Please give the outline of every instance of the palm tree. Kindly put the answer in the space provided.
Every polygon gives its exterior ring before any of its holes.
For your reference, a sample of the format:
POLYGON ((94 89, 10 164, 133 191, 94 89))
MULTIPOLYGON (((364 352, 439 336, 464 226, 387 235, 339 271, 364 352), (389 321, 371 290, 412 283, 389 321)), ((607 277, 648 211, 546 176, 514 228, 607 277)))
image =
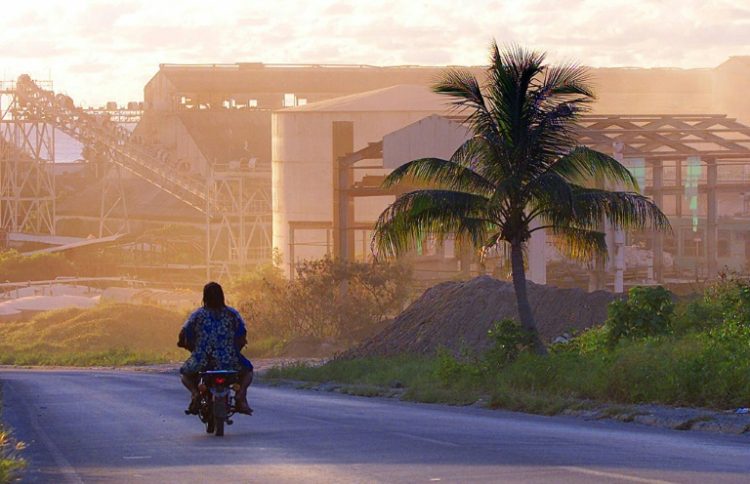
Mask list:
POLYGON ((606 254, 605 236, 601 229, 605 217, 614 227, 665 230, 670 228, 667 218, 652 201, 638 193, 637 181, 626 168, 611 157, 578 144, 576 138, 576 122, 594 99, 587 70, 575 64, 551 66, 545 64, 545 55, 515 46, 502 50, 493 41, 486 83, 481 84, 471 73, 455 69, 447 71, 433 87, 434 92, 450 96, 455 109, 466 114, 464 121, 472 135, 449 159, 425 158, 405 163, 385 178, 384 186, 394 186, 402 182, 429 186, 402 194, 380 215, 373 238, 373 250, 377 255, 393 256, 409 251, 428 236, 454 234, 458 240, 484 250, 504 245, 510 248, 511 270, 521 325, 534 336, 536 351, 543 354, 546 350, 539 338, 527 294, 524 258, 526 244, 535 230, 548 229, 566 249, 569 255, 585 260, 606 254), (608 191, 607 187, 620 187, 621 191, 608 191))

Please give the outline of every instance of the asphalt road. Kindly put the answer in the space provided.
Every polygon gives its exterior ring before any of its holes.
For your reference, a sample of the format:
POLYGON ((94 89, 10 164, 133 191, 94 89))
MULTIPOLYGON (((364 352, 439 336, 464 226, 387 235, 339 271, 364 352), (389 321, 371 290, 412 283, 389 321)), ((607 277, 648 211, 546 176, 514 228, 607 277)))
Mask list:
POLYGON ((182 414, 188 397, 175 375, 126 371, 18 370, 2 369, 0 377, 3 386, 4 420, 15 428, 17 437, 29 444, 24 456, 31 462, 24 482, 146 482, 150 483, 229 482, 581 482, 591 483, 614 482, 750 482, 750 437, 661 430, 614 422, 590 422, 564 417, 542 417, 480 409, 444 407, 259 386, 251 388, 250 401, 256 412, 253 417, 237 416, 223 439, 205 433, 197 417, 182 414))

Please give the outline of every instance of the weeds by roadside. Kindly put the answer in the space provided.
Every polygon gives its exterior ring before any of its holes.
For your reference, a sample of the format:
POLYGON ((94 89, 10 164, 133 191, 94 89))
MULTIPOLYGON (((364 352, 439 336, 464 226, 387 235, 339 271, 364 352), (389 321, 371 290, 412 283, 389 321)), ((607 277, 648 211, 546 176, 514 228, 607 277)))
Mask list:
POLYGON ((265 378, 377 386, 385 395, 394 380, 404 388, 402 399, 466 405, 484 399, 488 406, 544 414, 552 414, 584 405, 588 402, 630 404, 648 403, 721 409, 750 406, 750 283, 742 279, 724 278, 706 292, 703 298, 674 307, 668 293, 660 288, 637 288, 627 302, 617 302, 611 306, 610 318, 603 327, 591 329, 563 344, 553 345, 548 356, 539 356, 527 350, 529 342, 513 321, 500 321, 489 335, 494 343, 484 355, 460 354, 440 350, 436 356, 408 356, 337 361, 318 367, 298 366, 271 370, 265 378))
MULTIPOLYGON (((20 477, 20 472, 25 468, 26 463, 19 454, 24 448, 24 444, 15 440, 12 436, 9 430, 3 427, 0 421, 0 484, 4 484, 12 482, 20 477)), ((1 400, 0 402, 0 410, 2 409, 1 400)), ((0 398, 3 396, 0 390, 0 398)))

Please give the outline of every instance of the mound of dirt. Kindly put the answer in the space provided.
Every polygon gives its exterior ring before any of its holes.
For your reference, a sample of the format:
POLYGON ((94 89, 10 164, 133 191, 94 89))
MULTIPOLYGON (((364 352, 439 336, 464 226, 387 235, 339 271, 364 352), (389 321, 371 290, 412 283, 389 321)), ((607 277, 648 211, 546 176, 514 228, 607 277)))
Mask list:
MULTIPOLYGON (((512 283, 498 280, 488 276, 481 276, 465 282, 445 282, 430 288, 403 312, 383 331, 342 355, 346 358, 369 356, 388 356, 406 353, 417 354, 432 354, 441 346, 458 352, 464 346, 480 351, 488 348, 487 332, 495 322, 505 318, 518 319, 516 300, 512 283)), ((614 294, 604 291, 588 293, 579 289, 563 289, 528 282, 529 298, 541 338, 548 342, 565 332, 584 329, 604 322, 607 314, 607 306, 614 298, 614 294)))

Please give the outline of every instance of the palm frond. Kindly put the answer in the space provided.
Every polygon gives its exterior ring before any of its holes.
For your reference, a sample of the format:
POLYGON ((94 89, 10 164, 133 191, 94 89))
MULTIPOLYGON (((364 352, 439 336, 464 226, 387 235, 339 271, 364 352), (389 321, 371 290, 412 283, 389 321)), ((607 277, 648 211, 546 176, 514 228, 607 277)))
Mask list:
POLYGON ((405 180, 412 180, 418 183, 424 182, 436 185, 436 188, 445 188, 485 195, 491 195, 494 190, 494 185, 472 169, 455 162, 437 158, 422 158, 407 163, 397 168, 386 177, 383 183, 383 187, 391 187, 405 180))
POLYGON ((584 146, 578 146, 568 154, 561 157, 550 166, 550 171, 554 172, 575 183, 600 180, 616 187, 620 186, 627 191, 639 191, 637 180, 625 166, 610 156, 584 146))
POLYGON ((461 114, 468 109, 469 113, 465 120, 475 133, 495 143, 499 139, 497 127, 488 107, 481 87, 475 76, 469 72, 458 69, 450 69, 435 82, 432 88, 434 92, 455 98, 452 102, 455 110, 461 114))
POLYGON ((568 258, 579 261, 586 262, 596 256, 606 256, 607 252, 606 237, 604 233, 600 231, 571 226, 564 226, 560 227, 555 227, 551 230, 554 237, 553 242, 560 253, 568 258))
POLYGON ((628 228, 639 229, 650 228, 661 231, 671 231, 671 226, 668 219, 653 201, 643 195, 633 192, 610 191, 598 189, 585 188, 573 185, 573 209, 575 216, 574 221, 577 225, 590 228, 597 227, 605 218, 618 228, 628 228))
POLYGON ((399 196, 380 216, 376 224, 372 242, 373 249, 379 254, 390 256, 401 254, 415 247, 417 243, 429 235, 450 233, 470 239, 476 247, 485 241, 493 223, 486 218, 487 198, 470 193, 448 190, 417 190, 399 196))
POLYGON ((527 185, 525 192, 529 201, 527 213, 530 221, 537 215, 554 211, 562 218, 562 213, 568 213, 572 217, 574 208, 573 203, 574 192, 571 183, 563 177, 556 173, 552 172, 548 172, 543 174, 527 185))

